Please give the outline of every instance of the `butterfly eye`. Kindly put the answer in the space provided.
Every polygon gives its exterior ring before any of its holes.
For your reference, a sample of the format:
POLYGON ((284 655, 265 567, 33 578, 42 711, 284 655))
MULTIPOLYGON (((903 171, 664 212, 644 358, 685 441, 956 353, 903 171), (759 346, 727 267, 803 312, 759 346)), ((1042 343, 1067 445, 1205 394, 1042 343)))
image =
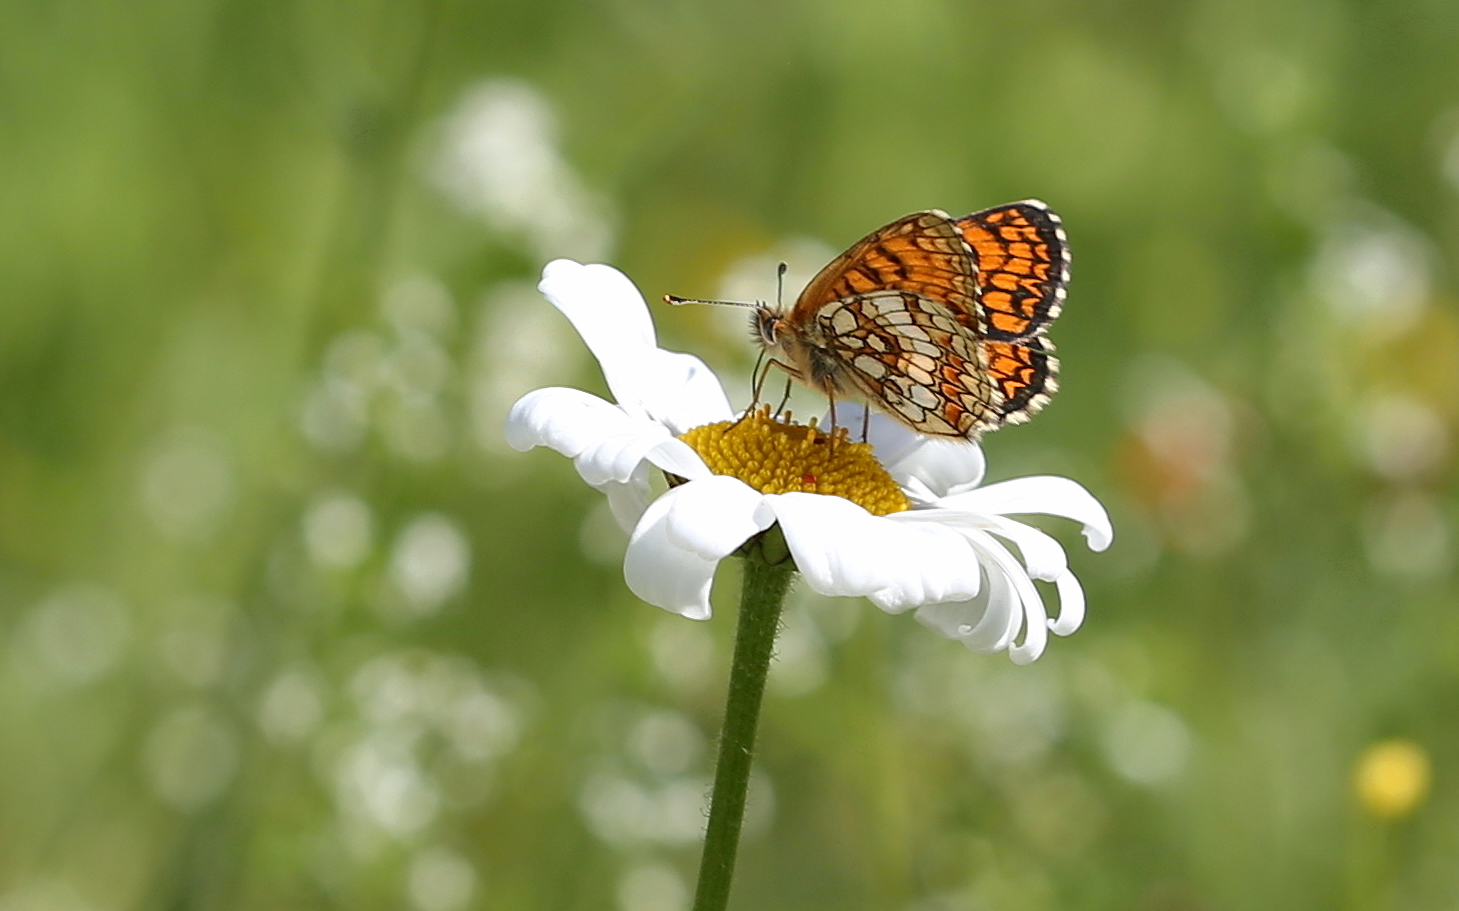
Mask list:
POLYGON ((752 335, 758 340, 767 345, 772 345, 776 343, 777 333, 782 317, 766 309, 760 309, 753 314, 751 322, 752 335))

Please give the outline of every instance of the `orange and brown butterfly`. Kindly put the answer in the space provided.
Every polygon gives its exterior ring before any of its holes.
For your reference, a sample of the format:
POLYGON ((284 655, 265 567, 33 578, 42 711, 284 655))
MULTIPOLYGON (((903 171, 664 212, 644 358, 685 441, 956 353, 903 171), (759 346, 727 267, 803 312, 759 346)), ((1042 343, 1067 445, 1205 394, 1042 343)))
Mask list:
MULTIPOLYGON (((1043 334, 1061 309, 1069 277, 1069 252, 1061 221, 1043 202, 1031 199, 987 209, 957 219, 935 209, 905 216, 868 235, 819 271, 787 312, 763 303, 754 305, 752 333, 782 370, 834 401, 860 395, 875 408, 924 434, 975 440, 980 433, 1026 420, 1045 405, 1057 387, 1058 362, 1043 334)), ((666 295, 670 303, 694 302, 666 295)))

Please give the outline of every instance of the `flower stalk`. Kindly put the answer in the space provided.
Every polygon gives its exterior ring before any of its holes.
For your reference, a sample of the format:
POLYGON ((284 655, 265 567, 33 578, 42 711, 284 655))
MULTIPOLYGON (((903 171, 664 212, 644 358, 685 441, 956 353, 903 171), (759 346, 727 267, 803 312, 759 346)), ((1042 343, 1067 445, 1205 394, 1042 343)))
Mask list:
POLYGON ((693 911, 723 911, 727 906, 743 820, 759 715, 783 605, 795 568, 777 525, 746 547, 739 616, 724 720, 720 740, 708 822, 693 911))

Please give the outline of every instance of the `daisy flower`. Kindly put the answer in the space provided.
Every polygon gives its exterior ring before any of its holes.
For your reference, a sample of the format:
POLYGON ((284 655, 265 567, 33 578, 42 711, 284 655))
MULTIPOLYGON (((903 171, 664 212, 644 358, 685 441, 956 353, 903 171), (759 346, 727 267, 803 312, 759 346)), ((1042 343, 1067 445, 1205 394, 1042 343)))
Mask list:
MULTIPOLYGON (((697 620, 710 617, 709 591, 718 563, 777 527, 795 567, 815 591, 833 596, 864 596, 889 613, 911 612, 930 628, 979 652, 1008 651, 1014 663, 1032 662, 1044 651, 1049 632, 1068 636, 1083 622, 1085 596, 1058 541, 1009 515, 1052 514, 1080 522, 1090 548, 1103 551, 1114 534, 1105 509, 1084 487, 1064 477, 1027 477, 981 486, 986 461, 978 445, 923 437, 880 415, 870 415, 866 442, 852 442, 843 431, 835 441, 816 424, 801 425, 771 418, 765 408, 737 419, 715 374, 695 356, 659 349, 647 305, 628 278, 612 267, 557 260, 547 265, 538 289, 568 318, 596 358, 615 402, 570 388, 537 389, 516 402, 506 421, 507 440, 520 451, 543 445, 573 459, 581 478, 607 496, 614 515, 630 536, 623 569, 628 588, 647 602, 697 620), (1035 580, 1053 583, 1059 611, 1051 618, 1035 580), (654 496, 654 474, 670 478, 668 491, 654 496)), ((842 403, 835 414, 836 426, 861 428, 865 416, 860 407, 842 403)))

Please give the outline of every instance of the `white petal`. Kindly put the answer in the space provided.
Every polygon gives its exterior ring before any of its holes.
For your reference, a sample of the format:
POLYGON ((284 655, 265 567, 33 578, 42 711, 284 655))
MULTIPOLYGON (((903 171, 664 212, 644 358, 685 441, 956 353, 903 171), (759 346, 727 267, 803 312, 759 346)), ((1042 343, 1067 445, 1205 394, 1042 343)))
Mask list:
POLYGON ((670 438, 667 430, 660 425, 643 420, 637 432, 614 435, 599 440, 579 454, 574 463, 579 473, 588 484, 597 487, 609 481, 626 482, 649 452, 670 438))
POLYGON ((610 481, 597 488, 606 495, 612 513, 616 521, 625 532, 631 533, 639 522, 651 499, 651 488, 648 480, 650 467, 648 463, 641 463, 627 482, 620 483, 610 481))
POLYGON ((566 259, 548 263, 538 288, 551 303, 568 318, 596 358, 615 399, 629 414, 648 417, 668 425, 675 434, 699 425, 729 419, 732 413, 720 382, 710 369, 694 356, 658 349, 650 313, 640 293, 623 273, 606 265, 583 265, 566 259))
MULTIPOLYGON (((719 379, 700 359, 690 354, 655 349, 643 357, 636 385, 622 393, 632 396, 650 416, 666 425, 676 435, 698 426, 730 420, 734 415, 719 379)), ((615 397, 623 400, 615 387, 615 397)))
POLYGON ((967 600, 979 592, 982 574, 978 555, 965 536, 955 529, 909 511, 888 516, 883 520, 900 531, 900 537, 889 535, 889 541, 897 550, 888 549, 883 558, 901 571, 892 585, 869 596, 879 608, 895 613, 930 603, 967 600))
POLYGON ((915 616, 925 625, 945 636, 959 640, 970 650, 982 653, 993 653, 1008 648, 1022 627, 1024 615, 1016 595, 1005 574, 995 567, 989 567, 985 591, 978 597, 965 600, 926 605, 918 610, 915 616))
POLYGON ((631 535, 624 561, 624 577, 629 589, 646 602, 693 619, 708 619, 711 613, 709 594, 718 560, 705 558, 674 543, 669 533, 668 516, 676 500, 697 481, 672 489, 651 503, 631 535))
POLYGON ((637 356, 656 347, 654 326, 644 299, 628 278, 616 269, 605 265, 585 265, 569 260, 562 259, 547 263, 537 289, 567 318, 608 374, 608 363, 637 356))
POLYGON ((1066 571, 1055 579, 1060 601, 1060 613, 1057 619, 1051 620, 1049 624, 1050 630, 1057 635, 1064 636, 1070 635, 1080 627, 1085 615, 1085 598, 1081 585, 1072 572, 1066 571))
POLYGON ((669 438, 655 446, 644 455, 647 461, 667 472, 689 480, 713 476, 711 471, 696 451, 686 443, 676 438, 669 438))
POLYGON ((990 573, 995 574, 1000 570, 1012 587, 1018 602, 1022 605, 1024 637, 1023 641, 1009 646, 1010 658, 1017 664, 1027 664, 1038 658, 1046 647, 1048 632, 1048 619, 1041 597, 1024 569, 1007 549, 985 532, 970 530, 966 532, 978 550, 990 559, 994 566, 989 566, 990 573))
POLYGON ((734 552, 750 537, 770 527, 775 521, 775 515, 764 502, 764 496, 738 479, 726 476, 712 476, 682 485, 670 492, 675 495, 666 517, 666 531, 670 542, 705 559, 718 560, 734 552))
POLYGON ((963 644, 973 651, 989 653, 1005 650, 1010 646, 1023 626, 1024 614, 1019 600, 1006 573, 994 566, 987 569, 987 612, 971 631, 961 637, 963 644))
POLYGON ((923 605, 914 613, 917 620, 944 637, 952 639, 961 639, 969 635, 986 614, 987 597, 957 601, 950 601, 923 605))
POLYGON ((766 496, 765 501, 775 513, 798 568, 810 586, 822 594, 840 596, 870 595, 897 582, 898 569, 884 558, 890 535, 896 535, 895 527, 851 502, 839 497, 807 493, 790 493, 766 496))
POLYGON ((983 516, 983 527, 1012 542, 1018 547, 1031 578, 1052 582, 1067 571, 1067 557, 1061 545, 1053 538, 1041 530, 1019 522, 997 516, 983 516))
POLYGON ((576 389, 551 387, 535 390, 525 395, 513 405, 506 420, 505 433, 508 443, 520 451, 526 451, 536 446, 547 446, 573 459, 590 446, 606 437, 626 433, 646 425, 643 421, 632 418, 620 408, 598 397, 576 389))
POLYGON ((1046 514, 1068 518, 1083 524, 1085 536, 1092 550, 1103 551, 1112 542, 1113 530, 1105 509, 1085 488, 1070 479, 1051 476, 1032 476, 997 483, 948 496, 938 501, 936 505, 951 509, 1000 515, 1021 514, 1046 514))
POLYGON ((914 478, 920 481, 938 497, 973 488, 981 482, 986 466, 985 457, 980 446, 971 442, 923 438, 921 445, 909 452, 901 459, 887 467, 896 479, 914 478))
POLYGON ((914 528, 885 521, 876 557, 886 565, 896 569, 890 585, 868 594, 869 599, 879 608, 890 613, 900 613, 932 600, 929 594, 930 582, 935 586, 935 581, 929 578, 919 558, 918 541, 919 536, 914 528))

